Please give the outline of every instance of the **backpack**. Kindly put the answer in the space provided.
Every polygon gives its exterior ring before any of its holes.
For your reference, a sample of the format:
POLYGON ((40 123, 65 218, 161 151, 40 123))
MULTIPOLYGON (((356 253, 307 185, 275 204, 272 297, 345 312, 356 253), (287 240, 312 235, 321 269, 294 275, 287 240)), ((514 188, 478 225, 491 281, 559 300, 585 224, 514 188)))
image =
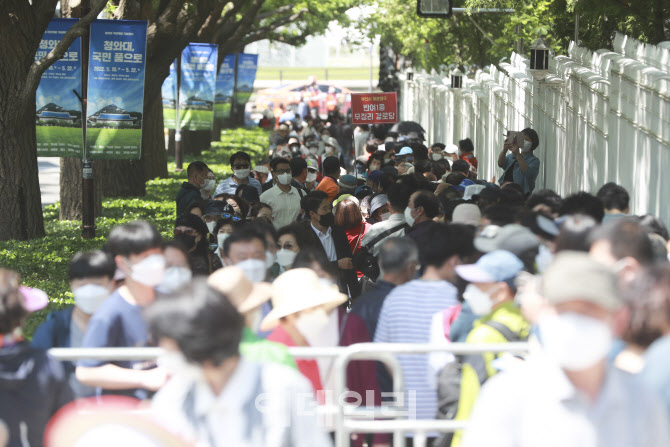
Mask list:
POLYGON ((367 245, 361 247, 359 251, 353 256, 352 261, 355 270, 362 272, 364 276, 370 281, 375 282, 380 274, 380 270, 377 261, 377 257, 372 254, 371 250, 375 245, 388 236, 404 228, 406 231, 410 226, 404 223, 388 229, 384 231, 371 240, 367 245))
MULTIPOLYGON (((455 360, 445 365, 440 372, 438 378, 438 410, 437 419, 454 420, 458 411, 461 392, 461 382, 464 364, 469 363, 477 357, 483 359, 479 353, 474 355, 457 355, 455 360)), ((521 341, 522 339, 519 335, 500 322, 489 320, 483 324, 491 327, 500 333, 508 342, 521 341)), ((433 447, 448 447, 451 445, 454 433, 443 433, 436 440, 433 447)), ((487 380, 480 377, 480 386, 487 380)))

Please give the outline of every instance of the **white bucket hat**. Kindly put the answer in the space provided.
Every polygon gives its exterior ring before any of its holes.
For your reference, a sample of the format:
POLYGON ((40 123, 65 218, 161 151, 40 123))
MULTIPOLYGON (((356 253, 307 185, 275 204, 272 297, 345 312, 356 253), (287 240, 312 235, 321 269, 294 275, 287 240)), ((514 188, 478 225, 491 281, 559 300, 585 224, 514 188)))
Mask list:
POLYGON ((246 277, 242 269, 235 266, 230 266, 218 270, 209 276, 207 281, 208 285, 225 295, 238 311, 243 314, 260 306, 269 300, 271 295, 271 285, 265 282, 255 283, 250 282, 246 277))
POLYGON ((272 284, 272 294, 271 298, 273 309, 261 322, 260 328, 263 332, 276 328, 281 318, 308 309, 323 306, 328 313, 347 300, 347 296, 339 292, 336 285, 328 286, 323 285, 314 271, 307 268, 296 268, 288 271, 279 276, 272 284))

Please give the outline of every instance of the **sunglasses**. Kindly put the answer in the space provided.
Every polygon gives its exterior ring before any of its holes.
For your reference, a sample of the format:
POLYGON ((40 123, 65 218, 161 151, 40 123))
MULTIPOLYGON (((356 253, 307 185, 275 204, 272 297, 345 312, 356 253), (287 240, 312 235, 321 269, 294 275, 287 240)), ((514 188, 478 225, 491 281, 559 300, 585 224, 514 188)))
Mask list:
POLYGON ((197 230, 194 229, 189 227, 179 227, 174 229, 174 236, 179 236, 177 235, 185 234, 191 236, 197 236, 198 234, 197 230))

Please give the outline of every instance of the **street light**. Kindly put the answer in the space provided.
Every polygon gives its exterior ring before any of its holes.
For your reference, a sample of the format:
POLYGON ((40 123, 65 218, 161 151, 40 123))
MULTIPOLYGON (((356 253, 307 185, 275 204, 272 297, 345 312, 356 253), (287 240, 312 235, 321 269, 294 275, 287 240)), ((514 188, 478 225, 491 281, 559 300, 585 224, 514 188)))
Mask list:
POLYGON ((417 16, 425 18, 429 18, 450 17, 452 13, 452 0, 417 0, 417 16))
POLYGON ((530 48, 530 71, 532 76, 537 80, 542 80, 547 76, 549 67, 549 53, 550 49, 545 41, 541 37, 534 41, 530 48))
POLYGON ((463 87, 463 78, 464 74, 457 68, 451 73, 451 87, 454 88, 459 88, 459 89, 463 87))

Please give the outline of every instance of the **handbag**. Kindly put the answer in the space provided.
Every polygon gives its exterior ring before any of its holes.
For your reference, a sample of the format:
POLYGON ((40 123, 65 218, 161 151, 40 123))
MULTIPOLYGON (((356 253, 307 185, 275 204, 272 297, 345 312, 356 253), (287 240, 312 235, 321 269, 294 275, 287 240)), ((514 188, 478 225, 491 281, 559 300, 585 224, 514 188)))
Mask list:
POLYGON ((353 256, 352 261, 355 270, 362 272, 364 276, 368 278, 372 281, 376 281, 380 273, 380 270, 377 261, 377 257, 372 254, 371 249, 379 242, 390 235, 404 228, 410 228, 405 222, 401 224, 386 230, 379 234, 366 245, 361 247, 359 251, 353 256))

